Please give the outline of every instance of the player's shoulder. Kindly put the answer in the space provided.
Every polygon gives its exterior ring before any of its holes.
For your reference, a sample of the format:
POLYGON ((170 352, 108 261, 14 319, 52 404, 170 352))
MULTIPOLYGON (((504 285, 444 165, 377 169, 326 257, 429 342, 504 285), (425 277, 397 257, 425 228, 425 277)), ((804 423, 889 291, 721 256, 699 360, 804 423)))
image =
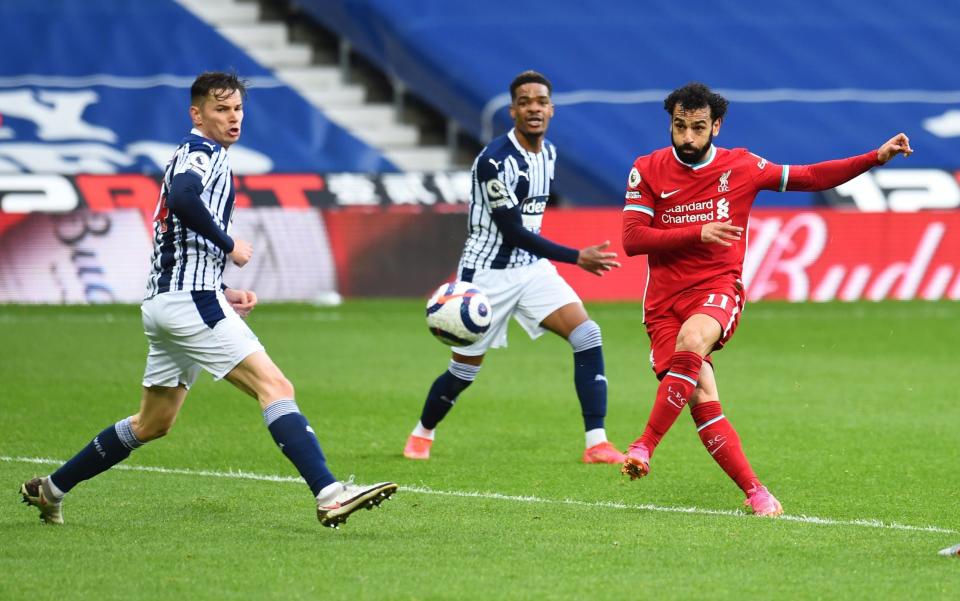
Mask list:
POLYGON ((672 147, 664 147, 651 152, 647 154, 638 156, 634 161, 634 166, 641 169, 648 168, 653 168, 664 163, 673 158, 672 153, 672 147))
POLYGON ((661 170, 655 165, 662 160, 662 152, 669 149, 660 149, 647 154, 636 157, 628 174, 627 187, 629 191, 627 199, 640 199, 639 190, 643 181, 649 186, 651 177, 657 179, 656 175, 661 170))
POLYGON ((500 161, 514 153, 514 145, 506 134, 493 139, 484 147, 479 156, 480 159, 492 159, 500 161))
POLYGON ((180 147, 185 149, 189 153, 201 152, 210 156, 219 151, 221 147, 218 143, 195 133, 191 132, 184 137, 180 143, 180 147))
POLYGON ((737 167, 745 167, 754 170, 764 170, 770 162, 764 157, 753 152, 746 148, 739 147, 728 149, 718 149, 718 167, 726 168, 737 167))
POLYGON ((666 147, 654 151, 650 153, 636 157, 631 168, 628 180, 628 186, 632 188, 638 186, 644 180, 650 181, 651 179, 655 180, 663 174, 669 164, 673 159, 672 152, 672 147, 666 147))
POLYGON ((506 134, 490 141, 482 150, 475 161, 475 169, 482 175, 495 176, 496 173, 503 171, 505 162, 512 157, 516 159, 513 143, 506 134))
POLYGON ((175 173, 190 171, 203 178, 208 174, 212 165, 220 164, 222 169, 226 164, 223 162, 217 163, 215 155, 222 150, 221 145, 200 135, 194 130, 182 139, 177 153, 182 157, 182 161, 175 169, 175 173))

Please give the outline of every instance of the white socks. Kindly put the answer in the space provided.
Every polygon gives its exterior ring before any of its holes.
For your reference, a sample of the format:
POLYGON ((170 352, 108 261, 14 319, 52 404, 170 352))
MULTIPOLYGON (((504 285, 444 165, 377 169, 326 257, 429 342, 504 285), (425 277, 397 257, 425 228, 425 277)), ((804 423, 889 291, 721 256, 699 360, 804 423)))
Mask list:
POLYGON ((608 440, 604 428, 596 428, 585 432, 586 448, 589 448, 608 440))
POLYGON ((426 429, 419 420, 412 432, 412 435, 430 440, 434 440, 435 433, 435 429, 426 429))
POLYGON ((322 506, 332 504, 336 498, 344 489, 343 483, 336 481, 324 487, 316 497, 318 502, 322 506))
POLYGON ((60 502, 65 495, 55 484, 51 477, 49 476, 40 480, 43 488, 44 495, 46 496, 55 502, 60 502))

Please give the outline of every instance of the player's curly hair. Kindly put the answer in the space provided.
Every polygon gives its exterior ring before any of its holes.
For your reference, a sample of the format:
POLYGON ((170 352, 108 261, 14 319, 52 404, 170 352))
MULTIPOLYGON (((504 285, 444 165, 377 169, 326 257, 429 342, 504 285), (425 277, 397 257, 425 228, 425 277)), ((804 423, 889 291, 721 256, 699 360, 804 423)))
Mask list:
POLYGON ((724 97, 711 91, 709 87, 699 82, 691 82, 670 93, 664 101, 664 109, 672 116, 677 103, 685 110, 694 110, 706 107, 710 107, 711 119, 715 121, 724 118, 729 103, 724 97))
POLYGON ((537 83, 545 85, 548 91, 548 95, 552 95, 552 83, 542 74, 532 70, 527 70, 516 76, 510 85, 510 89, 511 100, 516 100, 516 90, 522 85, 529 83, 537 83))
POLYGON ((242 97, 245 98, 248 84, 247 80, 240 78, 236 72, 229 72, 210 71, 199 74, 191 86, 191 103, 198 106, 212 91, 218 100, 224 100, 236 91, 240 91, 242 97))

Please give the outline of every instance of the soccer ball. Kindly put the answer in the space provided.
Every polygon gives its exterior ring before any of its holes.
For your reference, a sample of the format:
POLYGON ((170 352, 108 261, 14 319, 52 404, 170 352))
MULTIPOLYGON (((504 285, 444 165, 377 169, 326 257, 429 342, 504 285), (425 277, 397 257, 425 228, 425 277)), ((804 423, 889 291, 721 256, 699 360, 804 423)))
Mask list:
POLYGON ((467 282, 458 281, 441 285, 428 300, 426 307, 426 320, 429 329, 434 336, 443 343, 450 346, 468 346, 479 340, 488 329, 492 318, 492 312, 489 300, 477 287, 467 282))

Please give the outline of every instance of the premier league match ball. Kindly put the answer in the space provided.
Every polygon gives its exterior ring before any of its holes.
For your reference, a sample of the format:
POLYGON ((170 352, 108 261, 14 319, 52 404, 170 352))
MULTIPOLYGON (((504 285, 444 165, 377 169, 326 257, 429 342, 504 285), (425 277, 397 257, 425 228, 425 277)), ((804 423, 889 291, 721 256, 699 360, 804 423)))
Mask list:
POLYGON ((492 318, 492 312, 489 300, 477 287, 467 282, 458 281, 441 285, 428 300, 426 307, 426 319, 429 330, 439 340, 447 346, 468 346, 479 340, 488 329, 492 318))

